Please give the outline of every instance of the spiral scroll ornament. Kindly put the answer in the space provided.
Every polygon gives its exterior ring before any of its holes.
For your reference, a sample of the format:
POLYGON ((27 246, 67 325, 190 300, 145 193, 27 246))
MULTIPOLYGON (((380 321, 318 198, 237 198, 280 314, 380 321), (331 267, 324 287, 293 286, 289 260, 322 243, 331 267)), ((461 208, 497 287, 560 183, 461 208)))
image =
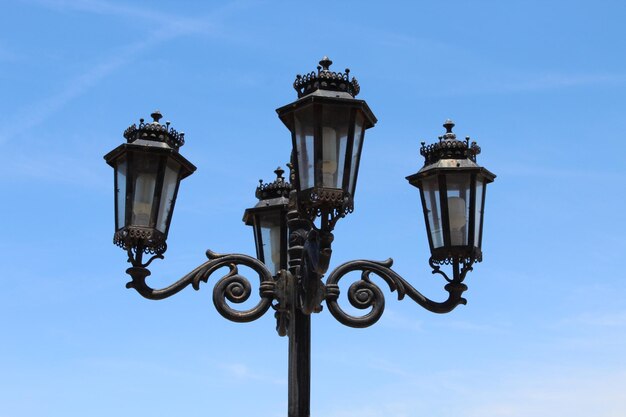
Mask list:
MULTIPOLYGON (((378 285, 371 281, 371 274, 378 276, 384 280, 392 292, 397 291, 399 301, 407 296, 424 308, 435 313, 448 313, 460 304, 466 304, 466 300, 462 297, 462 293, 468 289, 462 281, 467 271, 464 267, 460 274, 455 273, 455 277, 444 287, 449 294, 448 299, 442 302, 436 302, 429 299, 418 291, 392 269, 393 259, 388 259, 382 262, 363 260, 358 260, 345 263, 336 268, 328 277, 326 284, 326 303, 331 314, 341 323, 348 326, 358 328, 369 327, 378 321, 384 312, 385 303, 384 294, 378 285), (349 288, 347 298, 352 306, 360 310, 371 309, 367 313, 361 316, 354 316, 345 312, 338 304, 338 300, 340 292, 338 283, 345 275, 355 271, 362 271, 361 279, 351 284, 349 288)), ((437 269, 433 273, 443 274, 437 269)))
POLYGON ((210 276, 216 271, 227 266, 229 270, 216 284, 213 291, 213 302, 217 310, 223 317, 236 322, 249 322, 260 318, 270 307, 274 298, 275 281, 271 273, 264 264, 255 258, 241 254, 230 254, 222 255, 208 250, 206 254, 209 260, 193 270, 172 285, 162 289, 153 289, 147 285, 146 278, 151 274, 149 270, 143 266, 134 266, 128 269, 127 273, 132 277, 132 281, 126 284, 127 288, 133 288, 147 299, 156 300, 168 298, 190 285, 196 290, 200 289, 200 282, 207 283, 210 276), (239 274, 238 265, 242 265, 250 268, 257 273, 260 281, 259 293, 261 298, 255 306, 247 310, 238 310, 231 307, 228 302, 238 304, 247 301, 252 293, 252 285, 247 278, 239 274))

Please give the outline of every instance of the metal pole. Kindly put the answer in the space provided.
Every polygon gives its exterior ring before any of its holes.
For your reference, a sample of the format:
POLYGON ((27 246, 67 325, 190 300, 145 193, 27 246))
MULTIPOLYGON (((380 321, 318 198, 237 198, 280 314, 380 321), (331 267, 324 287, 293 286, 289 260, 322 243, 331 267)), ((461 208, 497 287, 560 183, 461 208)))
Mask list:
POLYGON ((298 308, 294 308, 289 324, 289 330, 288 335, 289 339, 288 388, 288 417, 310 417, 310 339, 310 316, 301 312, 298 308))
MULTIPOLYGON (((289 342, 288 371, 288 417, 310 417, 310 345, 311 337, 310 326, 311 320, 310 315, 303 313, 300 308, 301 276, 301 265, 305 240, 311 224, 300 217, 297 208, 297 202, 295 191, 292 191, 290 197, 290 209, 287 216, 289 231, 288 260, 288 266, 291 273, 291 281, 287 286, 290 290, 289 303, 288 334, 289 342)), ((290 179, 293 183, 293 172, 291 172, 290 179)))

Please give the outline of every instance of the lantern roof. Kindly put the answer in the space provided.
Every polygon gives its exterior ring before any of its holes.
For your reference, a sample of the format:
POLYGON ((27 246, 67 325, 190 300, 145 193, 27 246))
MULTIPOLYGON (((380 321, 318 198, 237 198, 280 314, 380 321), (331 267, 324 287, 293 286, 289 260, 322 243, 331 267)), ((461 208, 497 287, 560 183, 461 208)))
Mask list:
POLYGON ((475 163, 477 155, 481 152, 481 148, 474 142, 470 142, 470 138, 466 137, 465 141, 456 140, 456 134, 451 131, 455 125, 452 120, 448 119, 444 122, 443 127, 446 128, 446 132, 443 136, 439 136, 439 142, 433 144, 427 145, 423 142, 419 153, 425 158, 425 165, 430 165, 435 163, 442 159, 468 159, 475 163))
POLYGON ((154 142, 166 145, 176 151, 185 144, 184 136, 184 132, 179 132, 170 126, 169 120, 163 125, 158 121, 163 117, 159 110, 155 110, 151 115, 153 122, 144 122, 144 118, 140 118, 139 125, 133 124, 125 130, 123 136, 127 139, 127 143, 149 144, 145 142, 154 142))
POLYGON ((243 220, 247 225, 251 225, 253 221, 251 215, 259 209, 271 209, 280 206, 286 207, 289 203, 289 195, 293 187, 291 183, 287 182, 283 176, 285 171, 279 166, 274 172, 276 175, 276 179, 272 182, 268 183, 264 183, 262 179, 259 180, 259 184, 256 189, 255 195, 259 200, 255 207, 250 209, 245 210, 243 220))
POLYGON ((425 159, 424 166, 415 174, 406 177, 411 183, 417 186, 414 182, 425 175, 429 175, 441 169, 446 170, 454 169, 459 170, 476 170, 480 171, 488 182, 494 181, 495 175, 483 167, 477 164, 476 156, 482 151, 475 141, 470 142, 470 138, 466 137, 464 141, 458 140, 455 133, 451 132, 455 125, 452 120, 447 119, 442 126, 446 129, 446 133, 438 138, 438 142, 428 145, 424 142, 421 143, 420 153, 425 159))
POLYGON ((288 198, 292 187, 290 183, 286 181, 283 175, 285 171, 280 166, 273 172, 276 174, 276 178, 273 182, 264 184, 262 179, 260 179, 256 190, 255 195, 259 200, 264 200, 278 198, 288 198))
POLYGON ((343 93, 353 98, 359 94, 360 88, 358 81, 355 77, 350 78, 350 71, 347 67, 344 73, 331 71, 329 68, 333 62, 326 56, 324 56, 317 67, 317 72, 313 71, 307 74, 303 75, 298 74, 293 84, 294 89, 298 92, 298 99, 319 90, 324 91, 329 91, 343 93))

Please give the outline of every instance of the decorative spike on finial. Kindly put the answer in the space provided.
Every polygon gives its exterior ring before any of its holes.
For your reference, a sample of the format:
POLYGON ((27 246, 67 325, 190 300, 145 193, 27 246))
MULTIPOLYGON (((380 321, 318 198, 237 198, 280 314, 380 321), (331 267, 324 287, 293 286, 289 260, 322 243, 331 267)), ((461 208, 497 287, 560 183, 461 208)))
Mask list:
POLYGON ((155 110, 151 115, 155 123, 159 123, 159 120, 163 117, 159 110, 155 110))
POLYGON ((443 125, 446 129, 446 133, 442 137, 446 140, 456 140, 456 134, 452 132, 452 130, 455 125, 455 123, 450 119, 446 119, 446 120, 443 125))
POLYGON ((324 71, 329 71, 330 64, 331 66, 333 62, 332 60, 331 60, 326 56, 324 56, 319 62, 319 63, 324 71))
POLYGON ((450 119, 446 119, 446 120, 443 125, 444 128, 446 128, 446 133, 452 133, 452 129, 455 125, 455 123, 450 119))
POLYGON ((274 172, 277 176, 277 179, 284 179, 283 175, 285 171, 279 166, 274 172))

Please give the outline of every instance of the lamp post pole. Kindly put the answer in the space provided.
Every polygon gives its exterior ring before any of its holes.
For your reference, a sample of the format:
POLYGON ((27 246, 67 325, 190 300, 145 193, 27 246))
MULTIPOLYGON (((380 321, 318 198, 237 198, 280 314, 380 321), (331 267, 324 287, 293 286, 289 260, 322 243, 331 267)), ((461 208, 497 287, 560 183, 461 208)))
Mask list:
POLYGON ((126 270, 132 280, 126 284, 145 298, 159 300, 173 295, 190 285, 197 290, 218 270, 229 269, 213 287, 213 304, 222 316, 235 322, 248 322, 261 318, 271 307, 275 312, 277 334, 289 338, 288 395, 288 417, 310 417, 311 315, 322 311, 325 302, 329 312, 344 325, 357 328, 367 327, 377 322, 385 310, 383 290, 370 278, 377 275, 400 300, 407 296, 426 310, 445 314, 466 301, 462 296, 467 287, 463 282, 474 263, 482 260, 482 234, 486 187, 496 176, 475 162, 480 149, 475 142, 457 140, 450 119, 445 122, 446 133, 433 145, 422 144, 420 152, 425 159, 424 167, 406 179, 419 189, 431 256, 429 262, 433 273, 443 276, 448 297, 441 303, 428 299, 391 268, 393 261, 356 260, 339 265, 325 278, 332 252, 333 232, 336 222, 352 212, 365 130, 374 126, 376 119, 365 101, 355 99, 361 88, 346 68, 344 73, 330 71, 331 60, 324 56, 316 71, 296 78, 297 101, 277 109, 279 117, 291 132, 292 144, 289 179, 283 178, 283 169, 277 168, 274 182, 259 184, 256 191, 257 205, 245 211, 243 221, 253 227, 257 257, 239 254, 220 254, 207 250, 208 260, 166 288, 154 289, 148 285, 149 265, 156 259, 162 259, 180 182, 197 169, 178 152, 184 141, 184 134, 160 123, 161 113, 152 113, 153 122, 134 124, 123 133, 127 141, 105 155, 106 162, 114 168, 115 226, 114 243, 124 249, 132 266, 126 270), (353 271, 361 271, 360 279, 349 286, 347 298, 352 306, 366 312, 358 317, 345 312, 339 305, 339 280, 353 271), (239 274, 238 265, 250 267, 259 277, 259 302, 249 310, 238 310, 232 305, 244 302, 252 295, 252 286, 247 278, 239 274), (450 265, 451 278, 442 268, 450 265))

